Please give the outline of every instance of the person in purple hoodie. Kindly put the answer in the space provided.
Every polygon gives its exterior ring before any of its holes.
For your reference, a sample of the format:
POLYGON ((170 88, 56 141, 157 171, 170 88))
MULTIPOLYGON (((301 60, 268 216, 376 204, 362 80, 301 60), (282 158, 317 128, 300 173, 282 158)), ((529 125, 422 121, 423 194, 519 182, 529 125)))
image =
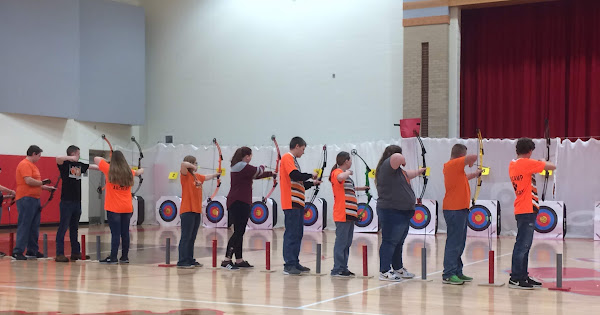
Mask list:
POLYGON ((274 177, 278 174, 264 170, 265 166, 256 167, 249 164, 252 158, 252 150, 248 147, 242 147, 237 149, 232 158, 231 163, 231 187, 227 199, 227 205, 230 220, 233 221, 234 231, 228 242, 224 259, 220 266, 226 269, 233 270, 241 268, 249 268, 254 267, 242 258, 242 250, 243 238, 250 214, 252 202, 252 186, 253 180, 269 177, 274 177), (235 264, 232 260, 234 253, 236 257, 235 264))

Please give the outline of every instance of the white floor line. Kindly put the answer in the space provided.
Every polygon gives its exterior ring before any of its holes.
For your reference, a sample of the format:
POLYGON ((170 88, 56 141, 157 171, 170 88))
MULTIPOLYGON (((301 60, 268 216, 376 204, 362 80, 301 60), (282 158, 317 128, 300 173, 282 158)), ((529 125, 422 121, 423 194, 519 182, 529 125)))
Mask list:
MULTIPOLYGON (((396 285, 407 282, 411 280, 419 280, 417 279, 409 279, 404 281, 396 282, 364 290, 348 294, 342 296, 336 297, 321 301, 301 306, 297 309, 306 309, 307 307, 311 307, 320 304, 329 302, 348 297, 379 289, 387 287, 396 285)), ((468 266, 483 262, 489 259, 484 259, 470 263, 462 265, 464 266, 468 266)), ((426 274, 429 275, 427 276, 438 274, 443 272, 443 270, 441 270, 426 274)), ((511 253, 504 254, 496 257, 497 258, 504 257, 502 256, 512 255, 512 251, 511 253)))

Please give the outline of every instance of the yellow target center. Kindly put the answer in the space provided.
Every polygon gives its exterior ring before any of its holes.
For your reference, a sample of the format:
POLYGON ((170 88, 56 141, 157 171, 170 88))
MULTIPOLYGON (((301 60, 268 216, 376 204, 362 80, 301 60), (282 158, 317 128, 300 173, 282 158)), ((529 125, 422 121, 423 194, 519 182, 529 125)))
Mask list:
POLYGON ((211 214, 212 212, 213 216, 217 216, 219 213, 218 209, 214 207, 211 209, 211 214))
POLYGON ((262 216, 263 213, 262 210, 261 211, 260 209, 256 211, 256 215, 258 216, 262 216))
POLYGON ((479 214, 478 213, 475 217, 475 220, 478 222, 482 220, 482 216, 479 214))
POLYGON ((415 217, 417 220, 421 220, 423 217, 421 213, 417 213, 415 216, 415 217))
POLYGON ((307 210, 307 213, 306 211, 304 217, 306 218, 310 218, 310 214, 307 210))
POLYGON ((547 223, 548 220, 547 217, 541 217, 540 220, 542 223, 547 223))

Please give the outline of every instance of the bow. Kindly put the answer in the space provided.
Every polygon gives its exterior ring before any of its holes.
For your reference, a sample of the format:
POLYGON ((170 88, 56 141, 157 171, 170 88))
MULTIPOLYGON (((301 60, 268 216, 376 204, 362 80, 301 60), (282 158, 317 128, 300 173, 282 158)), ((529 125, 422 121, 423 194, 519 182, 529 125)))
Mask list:
POLYGON ((218 151, 218 166, 217 171, 219 174, 217 177, 217 184, 215 190, 207 201, 210 202, 217 194, 219 190, 221 184, 220 175, 222 171, 222 162, 223 158, 222 153, 220 146, 217 141, 216 138, 213 138, 213 143, 216 147, 218 151))
POLYGON ((370 185, 369 174, 372 171, 364 159, 358 154, 356 149, 351 150, 351 154, 356 156, 360 158, 364 164, 366 169, 365 172, 365 187, 367 187, 366 194, 368 199, 367 204, 369 204, 372 198, 372 196, 370 193, 370 185))
MULTIPOLYGON (((110 159, 112 158, 113 150, 113 149, 112 145, 108 139, 105 135, 106 134, 102 134, 101 137, 108 145, 110 149, 109 158, 110 159)), ((103 184, 102 180, 101 180, 98 186, 97 191, 99 195, 101 195, 104 188, 104 186, 105 180, 103 184)), ((100 196, 98 197, 100 198, 100 196)))
MULTIPOLYGON (((483 157, 484 153, 483 146, 483 141, 480 129, 476 129, 476 131, 478 138, 478 169, 482 169, 483 165, 483 157)), ((480 174, 477 179, 477 184, 475 192, 472 199, 472 204, 475 205, 475 202, 478 198, 480 191, 482 183, 482 177, 480 174)))
MULTIPOLYGON (((425 156, 426 152, 426 150, 419 134, 415 129, 414 133, 421 147, 422 165, 423 168, 427 169, 425 156)), ((422 204, 422 199, 424 195, 427 186, 428 180, 426 173, 428 171, 424 170, 426 171, 422 174, 423 180, 423 187, 420 196, 417 200, 417 204, 422 204)))
MULTIPOLYGON (((322 159, 323 157, 323 162, 322 166, 320 170, 320 173, 317 179, 319 181, 321 181, 323 176, 324 171, 326 166, 327 154, 327 148, 325 144, 323 147, 323 154, 322 159)), ((316 185, 315 189, 310 202, 313 203, 320 189, 320 185, 316 185)))
MULTIPOLYGON (((273 142, 277 153, 277 157, 275 169, 275 173, 279 173, 279 165, 281 158, 280 150, 276 139, 275 135, 272 135, 271 139, 273 142)), ((265 202, 269 198, 276 188, 278 184, 278 182, 276 176, 274 176, 273 179, 273 185, 271 189, 265 197, 263 197, 263 202, 265 202)))
POLYGON ((56 183, 53 187, 55 188, 51 191, 50 190, 50 194, 46 202, 42 205, 41 204, 40 211, 41 211, 45 206, 49 204, 49 203, 53 198, 54 194, 57 189, 59 185, 61 180, 61 176, 59 175, 56 181, 56 183))
MULTIPOLYGON (((550 158, 550 147, 551 143, 549 131, 549 121, 547 118, 545 121, 545 130, 544 135, 546 142, 546 161, 549 162, 550 158)), ((546 194, 548 182, 549 180, 549 171, 545 170, 544 180, 542 194, 542 201, 545 201, 546 194)))
MULTIPOLYGON (((140 145, 137 141, 133 135, 131 138, 132 143, 133 142, 134 142, 138 149, 139 153, 138 161, 138 165, 137 168, 140 169, 141 167, 141 160, 144 158, 142 150, 140 145)), ((139 181, 137 188, 132 192, 132 196, 135 196, 136 194, 139 190, 140 189, 143 182, 143 179, 141 175, 138 175, 139 181)))

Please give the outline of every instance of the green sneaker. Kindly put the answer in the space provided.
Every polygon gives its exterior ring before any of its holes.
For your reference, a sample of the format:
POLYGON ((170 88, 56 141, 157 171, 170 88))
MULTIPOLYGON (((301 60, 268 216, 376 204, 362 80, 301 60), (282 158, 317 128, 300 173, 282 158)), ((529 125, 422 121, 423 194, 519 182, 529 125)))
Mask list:
POLYGON ((464 281, 465 282, 470 282, 474 279, 471 277, 469 277, 465 275, 458 275, 458 277, 459 279, 464 281))
POLYGON ((448 278, 443 278, 443 281, 441 281, 445 284, 460 285, 464 284, 464 281, 459 278, 458 276, 454 275, 448 278))

